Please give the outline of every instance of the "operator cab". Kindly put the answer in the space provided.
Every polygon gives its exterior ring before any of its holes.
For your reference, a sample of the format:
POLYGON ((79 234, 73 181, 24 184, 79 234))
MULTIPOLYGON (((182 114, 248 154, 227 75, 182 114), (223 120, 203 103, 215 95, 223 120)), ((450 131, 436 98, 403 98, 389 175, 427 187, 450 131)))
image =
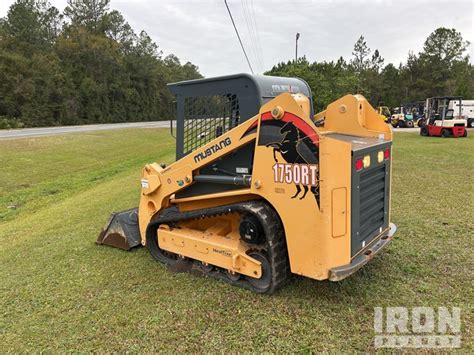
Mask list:
POLYGON ((253 75, 243 73, 233 75, 185 81, 168 84, 169 89, 176 95, 177 110, 176 123, 176 159, 179 159, 226 132, 256 115, 264 104, 285 92, 293 94, 304 94, 309 100, 309 107, 302 108, 312 117, 314 115, 311 89, 304 79, 253 75))

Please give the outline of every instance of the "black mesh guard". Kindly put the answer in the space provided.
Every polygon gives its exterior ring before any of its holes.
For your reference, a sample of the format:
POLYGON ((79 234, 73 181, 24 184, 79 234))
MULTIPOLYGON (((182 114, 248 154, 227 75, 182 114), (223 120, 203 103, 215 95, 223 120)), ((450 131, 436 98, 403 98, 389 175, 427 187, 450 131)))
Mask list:
POLYGON ((183 151, 184 155, 188 154, 203 145, 214 139, 238 125, 240 120, 239 103, 236 94, 221 95, 194 97, 186 97, 184 100, 184 116, 183 151))

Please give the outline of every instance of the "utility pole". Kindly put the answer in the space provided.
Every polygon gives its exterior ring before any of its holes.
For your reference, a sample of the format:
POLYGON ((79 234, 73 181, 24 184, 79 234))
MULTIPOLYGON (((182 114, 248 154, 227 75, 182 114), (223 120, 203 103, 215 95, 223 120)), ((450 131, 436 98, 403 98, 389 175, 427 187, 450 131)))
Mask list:
POLYGON ((296 33, 296 41, 295 45, 296 43, 295 50, 295 64, 297 63, 298 55, 298 40, 300 37, 300 33, 296 33))

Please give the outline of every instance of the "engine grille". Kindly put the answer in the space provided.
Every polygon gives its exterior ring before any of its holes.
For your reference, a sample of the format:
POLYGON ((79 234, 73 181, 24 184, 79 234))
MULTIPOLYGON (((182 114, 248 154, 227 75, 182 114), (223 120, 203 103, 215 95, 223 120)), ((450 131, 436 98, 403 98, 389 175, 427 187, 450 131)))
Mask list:
POLYGON ((375 232, 378 232, 379 228, 383 226, 384 222, 385 206, 385 165, 383 165, 362 173, 360 179, 360 193, 359 197, 360 215, 360 223, 359 232, 361 240, 365 240, 375 232))
MULTIPOLYGON (((387 227, 389 223, 388 217, 389 203, 390 160, 375 165, 369 169, 358 172, 353 171, 352 184, 353 184, 352 195, 351 242, 351 251, 352 257, 367 245, 387 227)), ((371 152, 372 162, 377 159, 376 152, 371 152)))

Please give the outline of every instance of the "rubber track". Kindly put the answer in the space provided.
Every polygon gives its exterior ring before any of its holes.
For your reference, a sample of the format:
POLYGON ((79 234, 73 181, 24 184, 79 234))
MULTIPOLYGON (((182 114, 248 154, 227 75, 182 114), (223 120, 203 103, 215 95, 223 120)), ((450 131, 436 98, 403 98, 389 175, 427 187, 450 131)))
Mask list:
POLYGON ((251 290, 258 293, 271 294, 284 285, 289 279, 291 274, 289 266, 288 256, 285 237, 282 224, 278 215, 275 211, 268 203, 257 200, 186 212, 179 212, 176 207, 167 208, 161 213, 153 217, 146 230, 147 246, 153 258, 162 263, 171 266, 176 263, 187 264, 179 267, 188 271, 200 273, 210 277, 216 278, 236 286, 251 290), (258 218, 264 229, 266 238, 266 242, 264 246, 264 251, 271 267, 272 275, 270 286, 265 289, 256 288, 247 281, 244 275, 238 280, 232 280, 225 271, 217 267, 212 271, 206 271, 206 268, 202 267, 200 261, 193 262, 189 259, 175 261, 163 257, 157 243, 156 233, 160 224, 172 224, 176 222, 201 218, 212 217, 233 212, 244 213, 250 213, 254 215, 258 218))

